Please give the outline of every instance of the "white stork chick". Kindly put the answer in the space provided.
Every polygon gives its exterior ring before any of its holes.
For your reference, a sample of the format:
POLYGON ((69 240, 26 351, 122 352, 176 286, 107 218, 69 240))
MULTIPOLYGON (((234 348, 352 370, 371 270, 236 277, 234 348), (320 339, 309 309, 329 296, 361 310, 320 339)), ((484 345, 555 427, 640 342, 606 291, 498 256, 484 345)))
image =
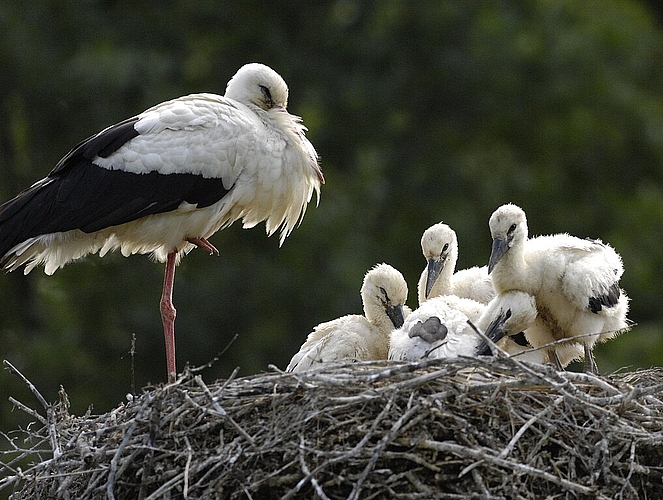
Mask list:
MULTIPOLYGON (((535 349, 527 339, 537 327, 536 317, 538 313, 535 298, 531 295, 521 291, 511 290, 499 294, 486 305, 481 316, 476 321, 476 326, 483 331, 488 330, 492 322, 498 320, 508 314, 507 318, 500 327, 504 329, 503 338, 495 343, 509 355, 521 361, 526 361, 539 364, 543 364, 551 362, 548 351, 544 349, 535 349)), ((560 363, 564 367, 583 356, 583 348, 579 345, 574 343, 558 344, 555 351, 558 355, 560 363)))
MULTIPOLYGON (((489 264, 489 270, 497 293, 513 290, 519 290, 533 295, 536 300, 538 315, 535 324, 526 333, 529 342, 536 347, 564 338, 578 338, 577 342, 583 347, 585 360, 585 371, 596 373, 597 369, 592 350, 595 343, 599 338, 606 339, 627 328, 628 299, 619 286, 619 280, 623 272, 622 259, 610 246, 598 240, 582 239, 565 234, 559 234, 528 239, 528 229, 525 211, 512 204, 507 204, 498 208, 491 216, 489 224, 493 241, 489 264)), ((558 350, 554 347, 548 349, 550 359, 561 369, 558 350)))
POLYGON ((434 297, 426 301, 407 317, 402 327, 392 332, 390 341, 389 360, 412 361, 429 357, 438 358, 453 358, 461 356, 491 355, 491 347, 476 333, 470 322, 474 323, 491 340, 510 352, 520 352, 519 346, 507 336, 517 334, 529 326, 537 315, 533 297, 520 292, 514 292, 495 299, 487 306, 471 300, 450 295, 434 297))
POLYGON ((477 322, 477 327, 484 331, 494 328, 500 328, 504 331, 500 333, 505 337, 495 343, 508 354, 515 357, 520 361, 526 361, 534 363, 543 364, 548 361, 547 353, 542 350, 533 350, 531 344, 527 341, 526 332, 535 323, 537 312, 535 298, 527 293, 516 291, 509 291, 498 295, 487 305, 482 316, 477 322), (495 321, 498 324, 492 325, 495 321))
POLYGON ((265 65, 253 63, 241 67, 229 82, 224 96, 206 93, 189 95, 161 103, 131 118, 109 127, 80 143, 64 156, 48 175, 0 207, 0 268, 11 271, 24 264, 26 274, 39 264, 44 264, 46 274, 51 274, 68 262, 96 252, 103 256, 110 250, 119 249, 123 255, 151 253, 155 260, 167 263, 161 305, 169 380, 176 373, 174 335, 175 310, 172 304, 174 270, 181 257, 197 246, 215 254, 219 252, 207 239, 217 231, 241 219, 244 227, 249 228, 265 220, 268 236, 280 229, 281 244, 302 218, 314 191, 319 201, 320 187, 324 180, 315 149, 306 138, 301 119, 287 112, 288 88, 281 76, 265 65))
POLYGON ((484 304, 486 304, 496 295, 486 267, 475 267, 455 272, 458 255, 458 246, 456 233, 447 224, 439 223, 430 227, 424 231, 421 241, 421 248, 427 264, 421 275, 418 285, 418 298, 420 306, 427 299, 442 295, 454 295, 475 300, 484 304))
POLYGON ((401 273, 387 264, 380 264, 371 269, 365 276, 361 290, 361 294, 365 316, 357 315, 347 315, 319 325, 311 332, 297 354, 292 357, 285 371, 304 371, 317 364, 333 362, 382 360, 387 358, 389 347, 389 335, 392 330, 403 325, 404 317, 404 305, 407 298, 407 285, 401 273))

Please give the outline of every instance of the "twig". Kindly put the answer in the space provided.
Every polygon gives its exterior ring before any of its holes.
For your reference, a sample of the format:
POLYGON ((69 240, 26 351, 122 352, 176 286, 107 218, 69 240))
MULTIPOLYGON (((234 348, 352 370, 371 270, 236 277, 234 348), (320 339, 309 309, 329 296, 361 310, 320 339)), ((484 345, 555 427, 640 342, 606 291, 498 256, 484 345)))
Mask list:
POLYGON ((22 403, 11 396, 8 399, 13 405, 19 408, 19 409, 35 418, 44 425, 47 425, 47 420, 43 417, 36 411, 28 407, 22 403))
MULTIPOLYGON (((45 410, 47 415, 46 422, 45 422, 48 428, 50 441, 54 459, 56 460, 62 455, 57 435, 56 422, 56 418, 51 404, 47 403, 45 399, 33 384, 13 365, 7 360, 3 360, 6 369, 20 378, 28 387, 35 397, 45 410)), ((20 405, 21 409, 28 408, 23 405, 20 405)), ((38 419, 43 423, 44 423, 44 419, 38 419)))
POLYGON ((382 438, 375 448, 371 458, 357 480, 347 500, 356 500, 360 495, 362 486, 368 475, 374 468, 380 456, 382 451, 398 432, 407 420, 409 420, 412 416, 419 408, 417 407, 411 408, 414 394, 411 394, 408 403, 409 409, 395 422, 391 428, 382 438))
POLYGON ((147 397, 144 399, 140 409, 137 413, 136 417, 131 423, 125 432, 118 448, 111 459, 106 485, 106 493, 109 500, 115 500, 114 489, 114 483, 118 465, 121 456, 125 448, 129 442, 134 432, 143 413, 151 402, 151 398, 147 397))
POLYGON ((311 472, 306 463, 304 453, 304 435, 300 436, 300 441, 299 454, 298 454, 300 466, 305 476, 308 477, 317 494, 321 499, 326 500, 330 500, 326 494, 315 477, 315 475, 311 472))
POLYGON ((204 392, 209 398, 212 404, 213 409, 221 416, 226 418, 239 434, 243 436, 248 441, 252 447, 257 446, 253 438, 233 420, 221 406, 218 402, 217 398, 211 392, 200 376, 196 375, 194 379, 198 385, 202 388, 204 392))
POLYGON ((510 454, 518 440, 519 440, 529 427, 552 411, 556 407, 563 402, 563 397, 559 395, 552 404, 540 412, 530 418, 518 431, 509 442, 505 448, 499 453, 498 458, 504 459, 510 454))
POLYGON ((187 447, 187 458, 184 471, 184 476, 183 495, 185 500, 188 500, 189 486, 189 477, 190 469, 193 453, 190 442, 187 436, 183 436, 187 447))
POLYGON ((569 490, 587 495, 595 494, 595 489, 581 485, 526 464, 515 463, 490 454, 491 450, 480 448, 473 449, 450 442, 441 442, 430 440, 423 440, 416 445, 421 448, 453 453, 459 456, 482 460, 497 466, 507 468, 545 480, 569 490))
POLYGON ((40 403, 47 412, 51 406, 45 399, 33 384, 12 364, 7 360, 3 360, 3 363, 8 371, 19 377, 28 387, 35 397, 40 403))

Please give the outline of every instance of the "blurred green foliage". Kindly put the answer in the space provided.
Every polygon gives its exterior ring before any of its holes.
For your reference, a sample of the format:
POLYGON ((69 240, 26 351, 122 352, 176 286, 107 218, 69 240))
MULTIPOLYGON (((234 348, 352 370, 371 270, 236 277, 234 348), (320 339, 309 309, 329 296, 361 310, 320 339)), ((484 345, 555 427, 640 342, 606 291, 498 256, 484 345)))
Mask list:
MULTIPOLYGON (((237 365, 242 376, 267 369, 269 363, 283 368, 315 324, 361 310, 359 288, 367 268, 386 261, 401 270, 411 287, 409 305, 416 307, 416 282, 424 264, 419 242, 425 228, 442 219, 457 230, 460 246, 459 268, 486 264, 491 248, 487 220, 494 208, 510 200, 527 210, 532 234, 564 232, 607 240, 623 255, 626 270, 622 284, 632 299, 630 316, 637 324, 633 331, 596 349, 602 372, 663 364, 663 317, 658 304, 663 291, 663 30, 647 3, 625 0, 421 1, 375 0, 231 2, 48 0, 4 0, 0 7, 0 200, 4 201, 45 175, 74 144, 101 129, 161 101, 195 91, 224 93, 226 82, 244 62, 263 61, 281 73, 290 86, 290 111, 303 117, 327 178, 319 208, 312 204, 303 222, 279 250, 277 238, 267 239, 261 226, 246 232, 238 224, 212 237, 221 257, 194 250, 176 272, 177 344, 179 364, 203 365, 225 351, 204 374, 207 379, 228 376, 237 365)), ((0 276, 0 354, 20 368, 51 401, 62 384, 71 397, 73 412, 105 412, 123 400, 126 393, 165 379, 165 360, 158 304, 164 268, 143 256, 90 256, 47 277, 39 269, 26 276, 18 272, 0 276), (136 338, 135 356, 130 355, 133 334, 136 338)), ((10 411, 9 394, 32 406, 33 399, 19 381, 0 373, 0 429, 5 430, 32 419, 10 411)))

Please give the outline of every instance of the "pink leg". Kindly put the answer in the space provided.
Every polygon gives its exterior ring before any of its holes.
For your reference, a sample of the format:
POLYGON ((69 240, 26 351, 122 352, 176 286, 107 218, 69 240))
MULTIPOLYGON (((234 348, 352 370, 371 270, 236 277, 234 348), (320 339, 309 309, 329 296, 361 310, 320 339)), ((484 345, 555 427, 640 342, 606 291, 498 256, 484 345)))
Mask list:
POLYGON ((209 241, 202 237, 190 237, 185 240, 201 248, 208 250, 210 254, 219 255, 219 252, 209 241))
POLYGON ((176 253, 172 252, 167 255, 167 259, 161 300, 160 305, 164 334, 166 354, 168 381, 173 383, 176 379, 175 333, 174 328, 176 313, 172 300, 176 259, 176 253))

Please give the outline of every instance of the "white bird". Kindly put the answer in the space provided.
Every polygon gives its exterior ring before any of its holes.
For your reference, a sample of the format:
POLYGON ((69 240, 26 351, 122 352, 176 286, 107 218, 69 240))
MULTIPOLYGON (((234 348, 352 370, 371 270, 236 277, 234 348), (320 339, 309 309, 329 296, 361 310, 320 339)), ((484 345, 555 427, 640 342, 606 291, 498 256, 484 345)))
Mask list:
POLYGON ((486 266, 469 268, 454 273, 458 256, 458 246, 456 233, 446 224, 438 222, 424 231, 421 241, 421 248, 427 264, 422 273, 418 285, 418 297, 420 306, 427 299, 441 295, 454 295, 471 299, 486 304, 496 295, 486 266))
MULTIPOLYGON (((434 297, 426 301, 407 317, 402 327, 391 333, 389 360, 412 361, 428 357, 437 358, 454 358, 460 356, 490 355, 492 351, 489 345, 476 332, 472 326, 474 323, 489 338, 509 353, 517 353, 523 350, 515 341, 509 339, 509 335, 515 335, 530 326, 536 317, 536 308, 533 296, 520 292, 512 292, 495 299, 487 306, 472 300, 450 295, 434 297)), ((526 359, 539 362, 541 357, 535 355, 526 359)))
POLYGON ((174 333, 175 310, 172 304, 174 270, 181 257, 197 246, 217 254, 217 249, 206 240, 217 231, 241 219, 244 227, 249 228, 265 220, 268 236, 281 228, 280 244, 302 219, 314 190, 319 203, 320 187, 324 182, 315 149, 306 138, 301 119, 287 112, 288 88, 281 76, 265 65, 254 63, 242 66, 229 82, 224 96, 206 93, 189 95, 161 103, 131 118, 109 127, 80 143, 64 156, 48 175, 0 207, 0 268, 11 271, 24 264, 26 274, 39 264, 44 264, 46 274, 51 274, 68 262, 96 252, 102 255, 119 248, 123 255, 151 253, 155 260, 166 263, 161 309, 166 347, 168 376, 171 380, 176 372, 174 333))
POLYGON ((401 273, 388 264, 379 264, 370 270, 364 277, 361 294, 365 316, 357 315, 347 315, 319 325, 311 332, 297 354, 292 357, 285 371, 304 371, 316 364, 340 361, 365 361, 386 359, 389 348, 389 335, 392 330, 403 325, 404 317, 404 305, 407 298, 407 285, 401 273))
MULTIPOLYGON (((536 323, 524 333, 535 348, 562 338, 575 339, 584 348, 585 370, 591 372, 597 371, 592 349, 597 340, 605 340, 628 328, 628 298, 619 286, 619 280, 623 272, 622 258, 608 245, 598 240, 582 239, 565 234, 559 234, 528 239, 528 230, 525 212, 514 204, 507 204, 498 208, 491 216, 489 224, 493 241, 489 264, 489 271, 498 294, 512 290, 520 290, 535 296, 538 313, 536 323)), ((556 347, 548 348, 550 358, 560 370, 562 366, 556 347)))

